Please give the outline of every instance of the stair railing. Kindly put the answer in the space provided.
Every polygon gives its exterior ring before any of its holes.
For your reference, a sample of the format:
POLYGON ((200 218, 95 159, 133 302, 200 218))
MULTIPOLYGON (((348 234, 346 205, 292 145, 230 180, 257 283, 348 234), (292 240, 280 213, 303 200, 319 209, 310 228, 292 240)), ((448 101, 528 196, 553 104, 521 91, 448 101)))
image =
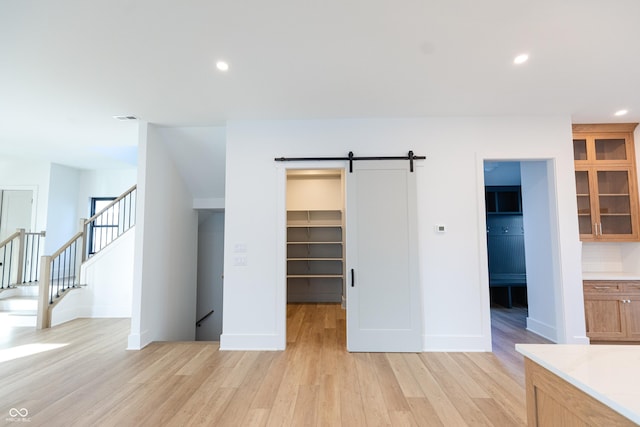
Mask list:
POLYGON ((60 297, 62 293, 71 288, 75 288, 79 286, 81 255, 81 250, 84 238, 84 234, 80 232, 75 235, 64 245, 50 256, 42 257, 49 260, 47 271, 50 284, 49 289, 49 303, 53 303, 54 299, 60 297))
POLYGON ((41 275, 37 325, 38 329, 48 328, 51 324, 51 309, 55 301, 57 302, 64 293, 69 290, 80 286, 80 268, 82 260, 82 251, 84 238, 84 234, 81 230, 58 250, 50 256, 41 256, 41 275))
POLYGON ((23 242, 24 240, 22 255, 23 253, 23 265, 21 281, 17 282, 23 284, 37 282, 39 281, 40 266, 40 254, 43 249, 44 239, 47 234, 43 231, 41 232, 25 232, 23 242))
POLYGON ((81 265, 87 258, 103 249, 135 225, 137 186, 134 185, 104 208, 87 220, 82 221, 81 230, 59 249, 50 256, 42 256, 40 264, 41 275, 37 325, 38 329, 49 328, 51 324, 51 315, 53 307, 59 302, 61 297, 69 290, 81 287, 80 278, 81 265))
POLYGON ((17 272, 19 270, 16 266, 19 256, 20 250, 20 237, 24 230, 18 230, 0 243, 0 289, 4 290, 15 286, 18 281, 17 272))
POLYGON ((16 232, 0 243, 0 289, 8 289, 20 284, 35 282, 39 281, 39 258, 43 240, 45 236, 45 232, 27 232, 23 229, 18 229, 16 232))
POLYGON ((129 229, 135 224, 136 206, 136 198, 137 186, 134 185, 104 208, 84 222, 84 226, 83 230, 85 234, 84 245, 82 251, 83 257, 83 261, 103 249, 129 229))

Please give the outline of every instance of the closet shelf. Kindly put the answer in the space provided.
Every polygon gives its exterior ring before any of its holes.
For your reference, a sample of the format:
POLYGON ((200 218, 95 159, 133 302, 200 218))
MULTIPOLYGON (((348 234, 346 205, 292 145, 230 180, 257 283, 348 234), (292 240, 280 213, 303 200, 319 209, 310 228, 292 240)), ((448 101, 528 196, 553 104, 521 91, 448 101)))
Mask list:
MULTIPOLYGON (((345 228, 343 211, 338 209, 288 210, 286 229, 287 241, 286 274, 288 286, 288 301, 305 302, 341 302, 343 293, 344 275, 344 232, 345 228)), ((297 177, 292 188, 301 187, 302 179, 297 177)), ((335 200, 329 200, 329 205, 335 205, 340 193, 335 193, 335 200)), ((306 190, 305 194, 316 191, 314 187, 306 190)), ((339 180, 342 186, 340 173, 335 179, 339 180)), ((314 204, 320 205, 320 200, 314 200, 314 204)), ((308 182, 313 182, 313 178, 308 178, 308 182)))

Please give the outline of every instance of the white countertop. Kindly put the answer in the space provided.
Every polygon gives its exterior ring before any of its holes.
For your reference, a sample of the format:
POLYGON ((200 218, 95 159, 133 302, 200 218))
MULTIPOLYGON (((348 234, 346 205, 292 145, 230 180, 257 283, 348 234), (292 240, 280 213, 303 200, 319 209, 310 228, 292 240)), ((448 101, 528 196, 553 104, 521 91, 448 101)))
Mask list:
POLYGON ((640 280, 640 273, 616 272, 583 272, 582 275, 583 280, 618 280, 622 281, 627 280, 640 280))
POLYGON ((640 345, 567 345, 545 344, 516 344, 516 350, 525 356, 604 404, 636 423, 640 424, 640 345))

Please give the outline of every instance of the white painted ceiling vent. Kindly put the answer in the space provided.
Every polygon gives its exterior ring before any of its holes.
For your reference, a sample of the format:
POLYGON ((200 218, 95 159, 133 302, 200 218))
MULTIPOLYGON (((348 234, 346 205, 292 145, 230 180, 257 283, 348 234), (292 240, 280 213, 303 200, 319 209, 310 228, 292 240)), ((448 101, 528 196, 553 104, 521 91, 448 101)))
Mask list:
POLYGON ((114 118, 114 119, 123 121, 132 120, 137 120, 137 117, 130 115, 117 115, 112 117, 114 118))

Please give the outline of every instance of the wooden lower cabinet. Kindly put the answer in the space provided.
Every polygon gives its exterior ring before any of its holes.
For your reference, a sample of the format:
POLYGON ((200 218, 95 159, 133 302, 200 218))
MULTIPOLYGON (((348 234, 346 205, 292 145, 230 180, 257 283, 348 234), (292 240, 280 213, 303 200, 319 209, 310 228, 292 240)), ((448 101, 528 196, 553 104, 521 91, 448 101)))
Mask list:
POLYGON ((567 382, 548 370, 525 357, 527 420, 529 426, 565 427, 582 426, 635 426, 635 423, 567 382))
POLYGON ((584 281, 584 299, 586 328, 587 336, 593 341, 601 341, 640 342, 640 281, 584 281))

